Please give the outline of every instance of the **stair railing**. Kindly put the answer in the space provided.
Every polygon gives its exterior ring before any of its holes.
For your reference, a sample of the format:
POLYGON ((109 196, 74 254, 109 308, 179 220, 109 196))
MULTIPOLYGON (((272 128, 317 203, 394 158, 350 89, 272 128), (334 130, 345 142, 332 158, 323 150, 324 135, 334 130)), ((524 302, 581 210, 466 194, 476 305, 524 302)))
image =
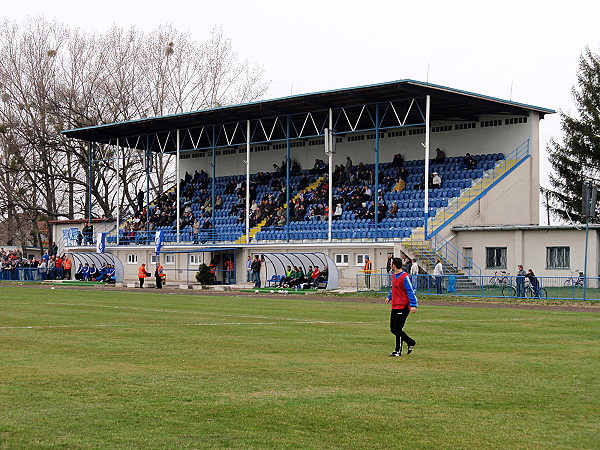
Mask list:
POLYGON ((530 139, 527 140, 511 152, 502 160, 497 161, 494 167, 490 169, 480 178, 474 181, 472 186, 463 190, 460 196, 455 198, 445 207, 438 210, 435 216, 428 221, 427 238, 433 237, 478 200, 526 160, 530 157, 530 139), (437 226, 431 226, 437 223, 437 226))

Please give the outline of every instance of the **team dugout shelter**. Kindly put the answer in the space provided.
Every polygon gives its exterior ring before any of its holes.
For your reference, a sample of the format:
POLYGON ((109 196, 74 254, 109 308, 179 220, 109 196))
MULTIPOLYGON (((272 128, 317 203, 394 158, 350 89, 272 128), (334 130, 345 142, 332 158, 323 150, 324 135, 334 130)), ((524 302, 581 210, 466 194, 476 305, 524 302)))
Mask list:
MULTIPOLYGON (((495 257, 523 261, 525 246, 512 234, 502 233, 502 242, 493 243, 487 227, 539 227, 539 122, 553 110, 415 80, 401 80, 358 87, 346 88, 70 130, 63 132, 67 137, 87 142, 91 164, 110 147, 116 170, 122 157, 135 152, 150 161, 159 154, 173 155, 176 181, 203 170, 208 177, 202 183, 214 206, 218 196, 223 207, 213 208, 208 218, 213 228, 198 235, 180 220, 186 209, 198 217, 202 206, 193 199, 200 187, 196 179, 159 187, 161 192, 174 192, 177 215, 173 223, 153 228, 147 219, 145 232, 126 238, 122 230, 128 218, 115 211, 116 226, 109 227, 105 250, 123 261, 124 279, 135 280, 139 263, 153 264, 156 259, 155 235, 158 230, 165 255, 161 260, 170 280, 188 281, 200 262, 217 264, 217 278, 224 282, 223 264, 234 262, 233 276, 227 274, 228 283, 247 282, 247 258, 267 254, 299 254, 324 253, 334 264, 340 286, 355 284, 368 256, 376 273, 384 269, 389 254, 417 258, 423 272, 429 272, 436 256, 443 257, 447 271, 481 276, 492 273, 487 247, 511 247, 495 257), (259 201, 270 194, 282 204, 277 223, 251 223, 251 189, 259 201), (300 198, 319 190, 318 214, 299 217, 294 207, 300 198), (369 192, 358 209, 343 199, 344 193, 359 188, 369 192), (371 173, 369 178, 334 178, 349 165, 351 173, 371 173), (431 187, 428 181, 434 172, 442 178, 441 186, 431 187), (395 190, 401 168, 405 188, 395 190), (465 167, 467 153, 474 157, 475 166, 465 167), (278 183, 271 183, 275 163, 278 169, 278 183), (443 150, 443 159, 437 158, 436 148, 443 150), (234 194, 226 187, 236 185, 234 194), (183 195, 193 191, 192 200, 183 195)), ((145 214, 151 215, 155 198, 149 192, 152 163, 146 166, 145 214)), ((86 252, 95 249, 69 242, 64 251, 86 252)), ((61 228, 56 226, 55 239, 61 241, 61 228)), ((116 179, 119 202, 121 189, 116 179)))

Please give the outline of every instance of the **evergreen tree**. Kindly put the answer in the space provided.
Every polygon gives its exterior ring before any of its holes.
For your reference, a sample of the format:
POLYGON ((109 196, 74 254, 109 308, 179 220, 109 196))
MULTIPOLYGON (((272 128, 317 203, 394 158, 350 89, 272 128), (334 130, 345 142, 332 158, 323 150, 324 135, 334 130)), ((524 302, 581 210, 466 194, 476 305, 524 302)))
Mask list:
POLYGON ((551 139, 548 147, 549 159, 555 172, 550 175, 551 189, 546 190, 550 211, 557 217, 565 221, 583 223, 585 219, 582 214, 582 186, 585 182, 600 185, 600 60, 598 54, 593 54, 587 46, 580 58, 577 84, 572 90, 574 100, 577 107, 577 115, 573 115, 560 111, 561 127, 564 133, 564 143, 560 144, 551 139))

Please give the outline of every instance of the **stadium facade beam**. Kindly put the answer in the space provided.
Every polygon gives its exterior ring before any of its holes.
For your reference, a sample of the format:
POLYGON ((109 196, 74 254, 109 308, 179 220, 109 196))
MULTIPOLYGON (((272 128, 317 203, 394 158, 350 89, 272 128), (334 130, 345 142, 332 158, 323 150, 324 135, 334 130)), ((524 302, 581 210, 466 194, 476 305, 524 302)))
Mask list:
POLYGON ((379 104, 380 103, 376 104, 375 121, 375 169, 374 173, 375 179, 374 208, 375 224, 374 239, 376 243, 378 241, 379 233, 379 207, 378 209, 379 201, 379 167, 380 145, 379 127, 380 125, 380 113, 379 104))

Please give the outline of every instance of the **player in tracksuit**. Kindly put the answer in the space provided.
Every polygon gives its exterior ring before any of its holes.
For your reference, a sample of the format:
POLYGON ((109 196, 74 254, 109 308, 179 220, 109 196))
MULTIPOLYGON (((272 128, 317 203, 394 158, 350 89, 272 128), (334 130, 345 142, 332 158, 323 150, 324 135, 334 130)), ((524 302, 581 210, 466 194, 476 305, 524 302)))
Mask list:
POLYGON ((410 275, 403 271, 402 266, 402 260, 399 258, 393 258, 392 265, 392 289, 387 298, 386 303, 392 303, 390 323, 390 329, 396 338, 396 343, 395 350, 388 356, 401 356, 403 340, 407 345, 407 354, 410 354, 417 342, 409 337, 403 330, 403 328, 409 313, 417 311, 418 302, 411 280, 410 275))

